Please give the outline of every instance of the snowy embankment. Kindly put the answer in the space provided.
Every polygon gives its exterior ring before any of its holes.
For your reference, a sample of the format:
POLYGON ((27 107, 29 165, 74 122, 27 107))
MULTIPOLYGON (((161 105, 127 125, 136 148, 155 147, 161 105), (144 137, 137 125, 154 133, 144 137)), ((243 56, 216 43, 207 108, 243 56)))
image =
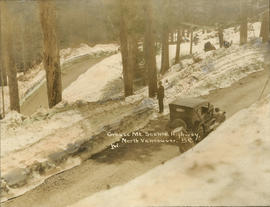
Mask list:
MULTIPOLYGON (((81 57, 87 56, 90 58, 94 58, 111 55, 117 53, 118 51, 119 46, 115 44, 108 44, 104 45, 100 44, 96 45, 93 47, 91 47, 85 44, 81 44, 80 47, 76 48, 72 48, 62 49, 60 52, 60 61, 63 66, 64 63, 71 62, 81 57)), ((43 64, 41 63, 28 71, 26 74, 20 73, 18 75, 18 83, 19 93, 21 102, 21 104, 30 93, 34 90, 40 86, 45 80, 45 71, 43 67, 43 64)), ((5 101, 5 109, 9 108, 9 95, 8 86, 4 87, 5 101)), ((2 96, 0 100, 2 104, 2 96)))
MULTIPOLYGON (((243 46, 239 46, 239 28, 231 28, 224 30, 224 38, 229 41, 233 40, 233 46, 227 49, 223 48, 205 53, 203 50, 205 42, 210 41, 219 49, 218 39, 215 32, 206 33, 198 32, 200 39, 198 44, 193 46, 194 56, 200 61, 196 62, 191 56, 188 56, 190 43, 185 43, 181 44, 181 55, 187 57, 179 63, 171 67, 169 72, 162 79, 167 90, 166 94, 168 98, 165 100, 171 101, 176 95, 189 96, 198 96, 208 94, 211 90, 228 87, 235 82, 252 73, 260 71, 264 69, 263 67, 265 54, 269 53, 269 49, 266 44, 262 44, 260 38, 256 38, 255 35, 258 36, 260 28, 260 23, 250 24, 249 37, 249 43, 243 46)), ((64 90, 64 99, 69 102, 73 102, 79 99, 87 101, 96 101, 110 98, 123 96, 123 87, 121 57, 119 53, 108 58, 97 64, 85 73, 80 76, 76 81, 64 90)), ((175 45, 170 45, 170 63, 173 64, 175 55, 175 45)), ((142 97, 147 95, 147 87, 134 93, 142 99, 142 97)), ((161 62, 160 54, 156 56, 157 62, 157 68, 160 68, 161 62)))
MULTIPOLYGON (((194 55, 197 62, 193 59, 189 58, 182 60, 180 64, 177 64, 170 68, 169 74, 168 72, 163 79, 168 81, 166 85, 168 89, 167 94, 173 94, 177 93, 182 96, 191 96, 191 97, 204 95, 208 94, 211 90, 228 87, 234 83, 250 74, 264 69, 265 56, 269 53, 269 48, 266 44, 262 44, 260 38, 255 38, 259 36, 260 23, 250 24, 249 39, 249 43, 239 47, 239 30, 235 31, 235 29, 231 28, 224 30, 224 40, 233 41, 233 45, 229 49, 219 48, 218 38, 216 36, 216 32, 212 32, 203 34, 199 31, 200 37, 199 44, 193 47, 194 55), (216 51, 203 52, 204 43, 208 41, 214 44, 217 49, 216 51)), ((183 50, 185 51, 188 49, 186 44, 183 44, 183 50)))
POLYGON ((72 104, 62 103, 50 110, 39 111, 30 117, 25 117, 15 112, 11 112, 6 119, 0 121, 2 137, 1 142, 1 180, 2 191, 1 192, 1 202, 14 197, 21 195, 39 185, 47 178, 55 174, 80 164, 83 160, 88 159, 91 155, 104 149, 111 144, 119 140, 119 136, 109 137, 106 132, 109 130, 114 130, 121 133, 126 133, 140 129, 149 121, 150 115, 153 111, 152 101, 138 101, 132 99, 128 101, 119 100, 102 103, 90 103, 79 101, 72 104))
POLYGON ((205 206, 214 205, 230 206, 239 205, 243 206, 250 205, 254 206, 270 204, 270 142, 269 138, 270 130, 270 96, 264 100, 260 101, 249 108, 241 111, 236 114, 228 120, 219 128, 208 136, 206 139, 184 154, 158 167, 122 186, 116 187, 110 190, 98 193, 75 204, 69 207, 83 207, 87 206, 104 207, 109 205, 110 207, 160 206, 190 206, 201 205, 205 206))
POLYGON ((118 53, 107 58, 93 66, 93 67, 83 74, 74 82, 68 87, 64 90, 63 94, 64 100, 67 100, 69 102, 73 102, 77 100, 96 101, 100 100, 104 89, 107 85, 114 80, 118 80, 122 82, 121 78, 122 76, 122 71, 121 54, 118 53))
MULTIPOLYGON (((122 100, 122 70, 120 54, 115 54, 105 59, 91 68, 63 91, 64 101, 54 109, 41 111, 30 117, 26 117, 13 113, 1 122, 1 131, 2 135, 1 144, 2 148, 1 157, 1 173, 5 178, 9 191, 5 191, 4 200, 21 194, 42 182, 46 177, 73 166, 78 165, 83 158, 71 156, 81 150, 81 147, 88 152, 87 156, 102 149, 121 138, 119 137, 106 137, 106 130, 115 129, 125 132, 129 132, 143 127, 149 120, 157 115, 152 111, 157 109, 156 101, 147 98, 147 87, 135 92, 134 96, 122 100), (107 96, 116 98, 112 100, 105 99, 107 96), (121 87, 116 89, 115 84, 121 87)), ((196 62, 190 57, 182 60, 180 64, 174 65, 163 78, 166 96, 165 103, 165 113, 169 113, 167 104, 177 96, 198 96, 206 94, 211 90, 229 86, 249 74, 263 69, 264 54, 268 52, 266 46, 256 39, 244 46, 239 46, 235 43, 230 49, 219 49, 215 51, 205 53, 200 49, 208 37, 200 40, 200 44, 194 47, 197 57, 203 57, 202 61, 196 62)), ((187 51, 188 43, 184 43, 181 51, 187 51)), ((212 33, 209 38, 213 41, 217 39, 212 33)), ((72 56, 66 54, 67 58, 72 56)), ((236 32, 235 36, 240 34, 236 32)))
POLYGON ((81 44, 80 47, 76 48, 70 48, 64 49, 60 51, 60 59, 61 63, 68 62, 74 59, 85 55, 89 55, 91 57, 99 57, 113 54, 117 52, 118 52, 119 46, 115 44, 100 44, 96 45, 93 47, 91 47, 86 44, 81 44))
MULTIPOLYGON (((64 90, 63 94, 64 100, 71 103, 77 100, 94 101, 98 101, 100 100, 112 98, 116 96, 123 96, 123 82, 122 63, 121 54, 119 53, 107 58, 93 66, 93 67, 83 74, 74 82, 68 87, 64 90)), ((173 60, 175 56, 175 45, 170 45, 170 62, 172 66, 173 60)), ((161 56, 160 54, 156 56, 157 64, 157 68, 160 69, 161 65, 161 56)))
POLYGON ((168 88, 170 88, 168 94, 173 94, 176 89, 183 96, 199 96, 208 94, 211 90, 228 87, 233 83, 250 74, 264 69, 264 55, 269 52, 267 46, 257 42, 259 40, 255 40, 255 42, 248 43, 247 45, 241 47, 234 45, 228 49, 219 49, 215 51, 211 51, 204 54, 204 59, 197 63, 194 63, 189 59, 181 61, 183 62, 170 68, 170 72, 163 78, 168 81, 168 88))

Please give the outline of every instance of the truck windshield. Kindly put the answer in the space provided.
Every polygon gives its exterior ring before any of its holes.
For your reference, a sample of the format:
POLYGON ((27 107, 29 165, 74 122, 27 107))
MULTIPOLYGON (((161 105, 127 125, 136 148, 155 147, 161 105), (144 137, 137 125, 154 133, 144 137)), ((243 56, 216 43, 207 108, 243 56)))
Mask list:
POLYGON ((176 112, 185 112, 186 110, 182 108, 176 108, 176 112))
POLYGON ((191 108, 185 107, 176 107, 170 111, 172 112, 173 116, 182 117, 190 116, 192 114, 193 110, 191 108))

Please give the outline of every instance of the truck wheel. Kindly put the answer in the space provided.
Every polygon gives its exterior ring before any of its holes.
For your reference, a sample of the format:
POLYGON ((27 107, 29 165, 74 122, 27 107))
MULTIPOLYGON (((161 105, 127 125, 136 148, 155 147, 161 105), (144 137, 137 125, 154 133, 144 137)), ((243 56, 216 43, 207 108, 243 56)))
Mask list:
POLYGON ((200 142, 204 137, 205 133, 204 127, 203 126, 199 126, 198 130, 197 131, 198 136, 196 142, 200 142))
POLYGON ((173 121, 174 122, 169 123, 167 127, 167 131, 169 134, 170 136, 172 132, 175 132, 183 130, 183 132, 185 132, 187 128, 187 127, 186 123, 182 120, 181 119, 177 119, 173 121))

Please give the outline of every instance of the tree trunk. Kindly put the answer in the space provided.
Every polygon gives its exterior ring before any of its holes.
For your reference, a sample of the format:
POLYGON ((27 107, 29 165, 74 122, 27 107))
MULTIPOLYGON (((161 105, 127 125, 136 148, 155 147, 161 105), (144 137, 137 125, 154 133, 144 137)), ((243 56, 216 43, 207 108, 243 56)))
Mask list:
MULTIPOLYGON (((5 66, 4 68, 3 59, 3 54, 0 50, 0 71, 2 78, 0 81, 0 86, 7 86, 7 74, 5 66)), ((0 43, 0 48, 2 48, 1 45, 0 43)))
POLYGON ((269 13, 267 12, 265 12, 263 16, 263 20, 261 26, 261 35, 263 43, 265 43, 269 41, 269 13))
POLYGON ((247 17, 246 2, 242 0, 241 1, 241 17, 240 34, 240 45, 246 44, 247 43, 248 33, 248 24, 247 17))
POLYGON ((264 19, 263 17, 261 24, 260 32, 259 37, 261 37, 262 39, 264 32, 265 34, 265 24, 264 19))
POLYGON ((169 68, 169 35, 168 26, 166 25, 163 26, 162 41, 162 47, 161 64, 161 74, 163 74, 167 72, 169 68))
POLYGON ((190 55, 192 55, 193 51, 192 52, 193 46, 193 28, 191 28, 190 31, 190 55))
MULTIPOLYGON (((22 49, 21 54, 22 52, 23 67, 23 71, 25 75, 27 71, 26 64, 26 57, 25 52, 26 54, 25 45, 25 36, 26 30, 25 26, 27 25, 23 24, 21 24, 21 33, 22 33, 21 37, 22 49)), ((23 14, 22 12, 21 17, 23 20, 23 14)), ((22 22, 24 23, 24 21, 22 22)))
MULTIPOLYGON (((148 85, 148 70, 146 58, 147 56, 147 44, 146 39, 144 36, 143 43, 143 53, 144 65, 143 80, 143 84, 144 86, 148 85)), ((157 46, 157 41, 155 44, 155 51, 157 46)), ((146 34, 145 35, 146 37, 146 34)))
MULTIPOLYGON (((133 68, 132 72, 133 70, 133 76, 134 74, 136 69, 138 69, 139 65, 139 61, 138 57, 139 53, 139 47, 137 38, 133 35, 131 37, 132 42, 131 40, 132 47, 131 45, 133 55, 132 56, 134 60, 134 64, 133 68)), ((155 46, 156 48, 156 45, 155 46)))
POLYGON ((56 28, 55 24, 56 20, 56 14, 54 6, 52 1, 39 1, 40 17, 41 24, 43 33, 44 53, 43 58, 43 64, 46 71, 47 89, 49 107, 51 108, 57 104, 62 101, 62 85, 61 74, 60 61, 59 48, 56 33, 56 28))
POLYGON ((178 29, 177 34, 177 38, 176 53, 175 60, 175 64, 179 63, 180 59, 180 48, 182 37, 181 35, 182 33, 180 29, 178 29))
POLYGON ((155 44, 153 29, 152 21, 153 21, 151 1, 145 1, 145 6, 144 10, 145 16, 145 59, 146 67, 148 75, 148 85, 149 89, 148 94, 149 92, 149 97, 155 97, 157 90, 157 78, 156 63, 155 44))
POLYGON ((218 32, 219 42, 220 48, 222 48, 224 44, 224 40, 223 29, 220 27, 219 26, 218 32))
MULTIPOLYGON (((5 87, 1 86, 1 93, 2 99, 2 103, 1 102, 0 104, 2 104, 2 108, 2 112, 0 112, 1 113, 3 114, 1 116, 3 119, 5 116, 5 99, 4 92, 4 88, 5 87)), ((1 80, 3 83, 3 75, 1 72, 0 76, 1 74, 1 80)))
POLYGON ((16 67, 14 62, 13 43, 13 33, 11 30, 12 26, 14 25, 12 21, 10 16, 8 16, 7 11, 6 1, 2 1, 1 10, 2 18, 2 23, 4 23, 4 25, 2 28, 2 44, 3 50, 1 51, 5 51, 4 55, 4 66, 7 70, 8 82, 9 89, 10 105, 10 110, 14 110, 20 113, 19 94, 17 78, 17 72, 16 67))
POLYGON ((4 118, 5 116, 5 100, 4 91, 4 87, 7 83, 7 81, 5 85, 3 70, 2 57, 2 52, 1 48, 2 49, 1 45, 2 37, 2 27, 1 18, 2 20, 1 16, 2 12, 1 9, 2 11, 2 5, 1 5, 2 3, 0 2, 0 74, 1 78, 0 79, 1 93, 2 99, 2 103, 1 102, 0 104, 2 104, 2 110, 0 113, 2 113, 1 117, 4 118))
POLYGON ((183 29, 182 32, 182 37, 185 37, 185 29, 183 29))
POLYGON ((119 0, 120 12, 120 44, 122 60, 123 69, 124 89, 124 93, 125 97, 127 97, 133 94, 133 73, 132 69, 133 69, 131 64, 129 64, 129 60, 132 60, 132 54, 129 54, 129 44, 127 27, 126 20, 126 16, 125 12, 126 10, 124 0, 119 0))
POLYGON ((172 45, 174 42, 174 32, 171 32, 170 35, 170 41, 172 45))
POLYGON ((1 0, 0 2, 0 71, 1 77, 0 82, 0 86, 7 86, 7 77, 6 70, 3 63, 3 51, 1 45, 2 39, 1 24, 2 26, 1 19, 2 19, 1 16, 2 12, 1 11, 2 7, 1 4, 1 0))
POLYGON ((269 6, 268 11, 268 42, 270 38, 270 36, 269 38, 270 34, 270 0, 268 2, 268 8, 269 6))
POLYGON ((131 34, 128 38, 128 72, 128 79, 129 89, 131 94, 129 95, 132 95, 134 90, 133 89, 133 82, 135 70, 137 69, 138 65, 137 58, 138 50, 138 46, 136 38, 132 35, 131 34))
POLYGON ((248 26, 247 23, 247 19, 246 19, 241 23, 240 30, 240 45, 246 44, 247 42, 247 30, 248 26))
POLYGON ((190 29, 187 29, 186 36, 189 37, 190 35, 190 29))

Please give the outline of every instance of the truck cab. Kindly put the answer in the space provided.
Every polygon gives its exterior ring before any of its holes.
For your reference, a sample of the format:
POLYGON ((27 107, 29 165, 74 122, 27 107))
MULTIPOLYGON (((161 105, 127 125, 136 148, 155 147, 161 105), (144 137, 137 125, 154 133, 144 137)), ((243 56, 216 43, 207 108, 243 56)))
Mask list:
POLYGON ((196 133, 200 136, 197 142, 201 140, 219 124, 225 120, 225 113, 219 110, 215 110, 215 107, 211 103, 204 99, 198 98, 183 98, 179 97, 175 100, 169 104, 170 114, 170 120, 168 126, 170 131, 174 130, 180 127, 186 132, 192 133, 196 133), (218 113, 215 111, 219 111, 218 113))

